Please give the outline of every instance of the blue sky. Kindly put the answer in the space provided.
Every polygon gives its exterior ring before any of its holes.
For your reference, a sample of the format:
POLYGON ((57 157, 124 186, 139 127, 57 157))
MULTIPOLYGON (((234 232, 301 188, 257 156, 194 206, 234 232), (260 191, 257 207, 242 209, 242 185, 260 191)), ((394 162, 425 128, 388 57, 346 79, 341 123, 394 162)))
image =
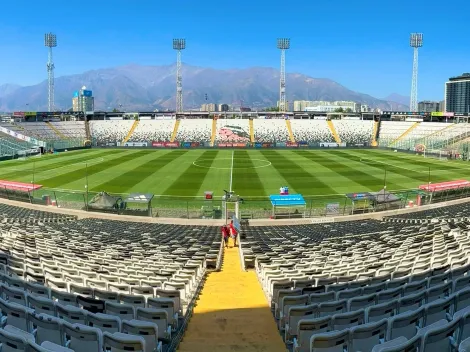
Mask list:
POLYGON ((424 32, 424 46, 420 52, 419 99, 443 99, 444 83, 448 78, 470 70, 470 29, 467 20, 470 5, 467 0, 450 0, 444 3, 433 0, 392 1, 350 0, 323 1, 315 0, 292 0, 284 2, 273 0, 241 0, 234 2, 207 0, 196 1, 100 0, 91 1, 25 0, 2 1, 0 27, 3 37, 0 46, 0 83, 35 84, 46 78, 47 51, 43 44, 43 34, 50 31, 57 34, 58 46, 55 51, 56 76, 80 73, 88 70, 128 64, 159 65, 174 63, 175 55, 171 47, 171 39, 175 37, 187 38, 187 48, 183 55, 183 62, 193 65, 218 68, 241 68, 255 66, 279 67, 279 54, 275 45, 276 37, 291 37, 291 47, 287 56, 287 71, 304 73, 317 78, 330 78, 351 89, 381 98, 393 92, 409 96, 411 82, 412 50, 409 46, 409 32, 424 32))

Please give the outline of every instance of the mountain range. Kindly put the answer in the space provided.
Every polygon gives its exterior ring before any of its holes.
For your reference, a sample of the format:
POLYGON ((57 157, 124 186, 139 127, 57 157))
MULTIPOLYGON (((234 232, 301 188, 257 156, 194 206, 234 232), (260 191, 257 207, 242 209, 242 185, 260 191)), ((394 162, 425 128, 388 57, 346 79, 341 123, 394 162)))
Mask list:
MULTIPOLYGON (((93 91, 95 99, 95 110, 110 110, 121 107, 123 111, 149 111, 175 108, 176 65, 158 66, 146 66, 131 64, 124 66, 93 70, 80 74, 59 77, 55 79, 55 105, 58 110, 67 110, 71 108, 73 93, 84 86, 93 91)), ((241 106, 259 108, 276 106, 279 95, 279 71, 273 68, 259 67, 223 70, 191 66, 184 64, 182 69, 183 85, 183 101, 185 109, 197 108, 203 103, 226 103, 237 107, 241 106)), ((353 91, 332 80, 325 78, 314 78, 298 73, 286 73, 287 99, 292 102, 294 100, 353 101, 384 110, 404 111, 408 109, 404 97, 395 94, 385 99, 380 99, 353 91)), ((47 80, 35 85, 22 87, 12 84, 0 85, 0 111, 44 111, 47 106, 47 80)))

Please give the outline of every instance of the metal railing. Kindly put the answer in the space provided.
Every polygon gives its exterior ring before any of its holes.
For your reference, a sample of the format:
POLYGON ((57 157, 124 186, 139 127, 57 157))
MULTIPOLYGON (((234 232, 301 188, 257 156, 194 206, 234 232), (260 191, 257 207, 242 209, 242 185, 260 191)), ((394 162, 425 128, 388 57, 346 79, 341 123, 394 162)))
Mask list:
MULTIPOLYGON (((447 191, 426 193, 415 189, 395 191, 389 190, 398 199, 390 203, 381 204, 369 201, 353 201, 344 195, 312 196, 303 196, 306 202, 305 206, 286 209, 274 209, 268 197, 244 197, 243 202, 239 202, 240 220, 279 218, 286 219, 325 217, 333 217, 376 212, 409 207, 411 203, 422 205, 462 198, 470 197, 470 188, 465 187, 447 191)), ((110 213, 120 215, 149 216, 147 205, 143 208, 138 205, 133 206, 128 204, 126 208, 113 207, 103 210, 93 210, 89 203, 97 193, 62 190, 43 188, 28 192, 16 191, 3 187, 0 191, 0 197, 7 199, 48 206, 79 210, 110 213)), ((192 199, 173 197, 155 197, 151 203, 152 217, 183 219, 205 219, 224 220, 225 200, 206 200, 202 197, 192 199)), ((112 194, 125 200, 127 195, 123 194, 112 194)), ((427 184, 428 176, 423 174, 423 184, 427 184)))

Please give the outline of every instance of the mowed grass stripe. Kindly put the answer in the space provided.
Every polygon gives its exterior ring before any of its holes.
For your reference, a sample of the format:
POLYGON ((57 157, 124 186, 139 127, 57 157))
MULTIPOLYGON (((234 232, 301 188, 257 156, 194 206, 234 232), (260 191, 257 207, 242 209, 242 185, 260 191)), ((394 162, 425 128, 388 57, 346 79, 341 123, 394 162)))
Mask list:
POLYGON ((192 196, 199 195, 199 191, 202 184, 208 173, 213 162, 216 158, 219 152, 220 151, 208 150, 199 156, 195 161, 203 162, 208 167, 199 167, 192 164, 188 167, 186 171, 179 176, 165 191, 164 194, 169 195, 192 196))
POLYGON ((247 196, 264 196, 266 193, 263 185, 248 152, 244 150, 236 150, 234 154, 232 185, 232 189, 239 194, 247 196))
POLYGON ((130 152, 127 150, 122 157, 119 153, 119 158, 115 158, 107 160, 101 163, 88 166, 86 171, 86 164, 81 168, 77 170, 72 171, 53 177, 41 180, 41 184, 47 187, 56 188, 60 187, 60 186, 71 182, 84 177, 87 173, 89 177, 90 176, 113 167, 126 163, 132 160, 141 156, 146 155, 154 151, 149 151, 143 150, 136 152, 134 151, 130 152))
POLYGON ((108 156, 113 156, 117 154, 126 153, 122 150, 120 151, 102 151, 102 152, 76 158, 70 159, 63 155, 60 155, 58 160, 54 160, 53 162, 48 162, 44 163, 38 160, 35 164, 29 163, 27 168, 20 171, 14 171, 4 174, 0 174, 0 178, 5 179, 5 180, 18 178, 24 176, 25 172, 32 172, 33 166, 34 166, 35 173, 39 175, 40 173, 45 172, 53 171, 57 168, 64 169, 65 171, 65 167, 81 163, 82 163, 84 167, 87 161, 93 164, 93 160, 101 157, 108 156))
POLYGON ((296 191, 307 195, 316 194, 333 194, 337 193, 333 189, 323 182, 313 174, 308 172, 300 165, 291 161, 288 157, 285 157, 287 151, 261 151, 262 154, 271 162, 273 167, 277 169, 279 173, 284 178, 294 187, 296 191))
MULTIPOLYGON (((332 171, 336 172, 371 190, 377 191, 383 188, 385 181, 387 187, 393 189, 399 189, 404 188, 399 184, 395 183, 391 175, 385 179, 386 176, 384 167, 379 167, 375 165, 365 164, 365 165, 359 161, 355 160, 350 153, 338 151, 333 151, 332 156, 338 157, 334 159, 338 167, 332 167, 332 171)), ((387 168, 387 172, 391 172, 394 170, 387 168)))
POLYGON ((402 156, 398 156, 393 153, 388 153, 384 155, 383 153, 372 150, 372 155, 369 154, 369 156, 375 156, 382 157, 383 160, 394 161, 401 163, 411 164, 409 166, 411 172, 418 171, 415 167, 413 170, 413 166, 420 166, 424 168, 423 172, 424 171, 431 167, 431 173, 433 168, 441 170, 448 170, 454 172, 460 173, 468 171, 464 168, 456 165, 452 165, 452 163, 445 162, 445 164, 441 161, 431 159, 427 160, 419 160, 413 155, 405 155, 410 158, 405 158, 402 156))
MULTIPOLYGON (((414 160, 410 160, 410 163, 407 163, 402 166, 395 165, 390 162, 396 161, 402 164, 404 163, 404 160, 397 160, 394 158, 385 158, 383 162, 374 160, 366 157, 361 159, 359 156, 348 153, 348 159, 353 160, 362 164, 383 170, 387 169, 387 173, 393 173, 407 177, 420 183, 427 183, 429 176, 427 170, 419 170, 413 169, 414 164, 415 165, 420 163, 414 160)), ((448 177, 441 175, 434 175, 432 180, 439 182, 448 180, 448 177)), ((389 183, 388 181, 389 177, 387 177, 387 184, 389 183)), ((400 187, 395 189, 405 188, 404 187, 400 187)), ((345 153, 343 152, 334 152, 337 153, 345 153)), ((432 167, 431 170, 432 173, 432 167)))
MULTIPOLYGON (((161 155, 155 154, 156 158, 145 163, 141 164, 114 178, 109 179, 108 181, 98 185, 92 189, 92 191, 107 190, 105 191, 116 193, 124 193, 130 189, 136 184, 144 180, 160 170, 163 167, 169 163, 177 159, 181 156, 187 153, 187 150, 173 150, 168 153, 161 155)), ((158 178, 155 179, 158 183, 158 178)))

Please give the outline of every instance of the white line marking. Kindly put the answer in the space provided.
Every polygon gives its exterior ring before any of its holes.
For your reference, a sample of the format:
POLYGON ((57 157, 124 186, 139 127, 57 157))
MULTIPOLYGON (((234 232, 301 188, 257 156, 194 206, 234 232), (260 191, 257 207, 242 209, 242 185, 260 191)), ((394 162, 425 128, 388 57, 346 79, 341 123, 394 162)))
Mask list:
POLYGON ((230 182, 230 184, 229 191, 232 192, 233 173, 234 156, 234 152, 232 149, 231 165, 230 182))

